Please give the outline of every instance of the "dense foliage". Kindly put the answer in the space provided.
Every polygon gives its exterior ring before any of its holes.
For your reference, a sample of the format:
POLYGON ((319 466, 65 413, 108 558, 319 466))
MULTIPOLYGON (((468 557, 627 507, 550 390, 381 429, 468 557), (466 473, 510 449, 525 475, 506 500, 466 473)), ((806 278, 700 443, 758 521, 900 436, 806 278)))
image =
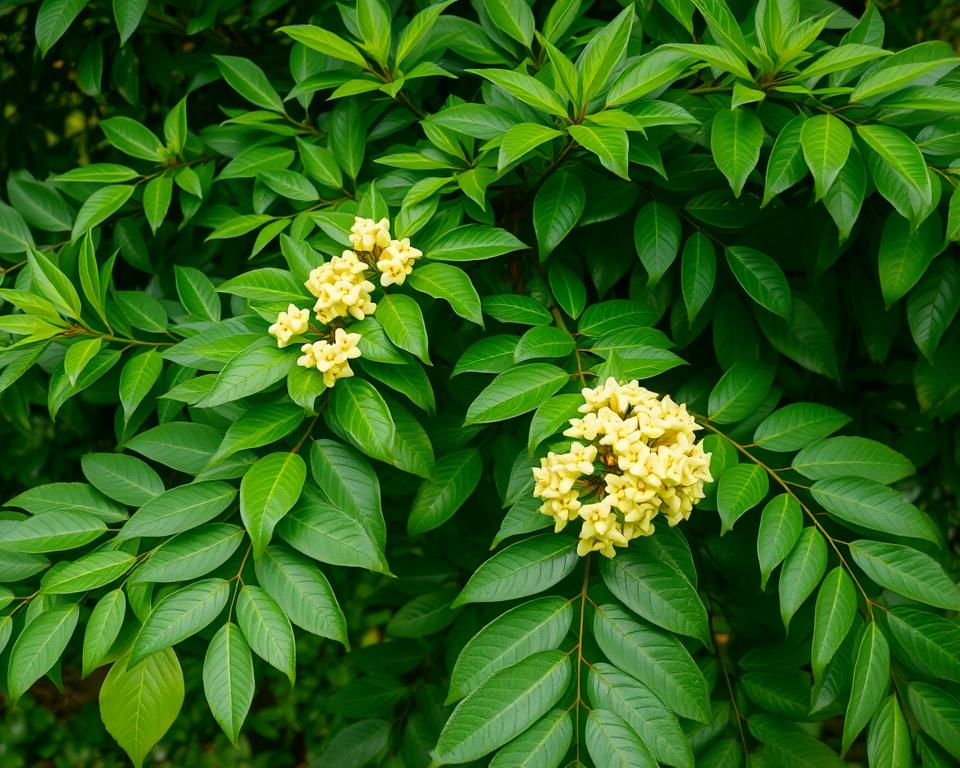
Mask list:
POLYGON ((606 766, 951 766, 960 758, 960 592, 956 584, 960 386, 960 58, 944 39, 909 44, 950 7, 933 2, 888 28, 874 3, 856 14, 826 0, 464 1, 336 4, 47 0, 31 6, 0 0, 3 201, 0 206, 0 438, 4 442, 0 523, 0 764, 87 765, 156 764, 606 766))

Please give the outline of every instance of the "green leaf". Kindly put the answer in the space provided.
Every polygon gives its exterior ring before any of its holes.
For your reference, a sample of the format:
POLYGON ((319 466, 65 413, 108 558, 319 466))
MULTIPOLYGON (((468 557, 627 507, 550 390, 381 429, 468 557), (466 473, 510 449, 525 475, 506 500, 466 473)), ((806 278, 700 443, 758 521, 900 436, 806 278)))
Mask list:
POLYGON ((140 123, 130 118, 121 116, 102 121, 100 125, 110 143, 122 152, 133 157, 149 161, 160 162, 163 149, 163 145, 153 132, 140 123))
POLYGON ((23 217, 27 224, 51 232, 61 232, 70 230, 73 218, 72 213, 56 188, 48 183, 38 182, 26 171, 10 173, 7 185, 8 196, 13 206, 23 217))
POLYGON ((67 276, 41 252, 35 249, 30 249, 27 253, 27 259, 32 280, 41 294, 56 306, 60 312, 73 318, 79 320, 82 306, 77 291, 67 276))
POLYGON ((693 768, 694 763, 693 750, 676 717, 647 686, 607 663, 597 662, 590 667, 587 684, 591 703, 594 707, 611 711, 628 723, 640 737, 657 761, 682 768, 693 768))
POLYGON ((358 448, 374 458, 386 460, 392 455, 392 446, 397 432, 392 415, 384 400, 372 385, 362 379, 348 378, 338 382, 330 397, 328 414, 335 419, 345 432, 345 437, 358 448))
POLYGON ((106 530, 106 526, 100 518, 86 512, 62 510, 33 516, 16 523, 3 531, 3 536, 0 540, 0 551, 31 553, 44 553, 76 549, 100 537, 106 530))
POLYGON ((936 545, 940 543, 941 534, 938 528, 928 516, 911 503, 907 502, 899 492, 875 481, 862 478, 841 478, 818 480, 810 489, 814 499, 836 519, 842 523, 851 524, 855 530, 862 529, 877 531, 890 535, 927 540, 936 545))
POLYGON ((467 224, 448 231, 431 243, 425 250, 426 257, 438 261, 472 261, 488 259, 528 247, 506 230, 482 224, 467 224))
POLYGON ((137 559, 134 555, 118 550, 103 550, 86 555, 55 570, 47 573, 41 581, 42 591, 46 594, 72 594, 98 588, 110 583, 127 572, 137 559))
POLYGON ((792 550, 787 556, 781 569, 779 584, 780 612, 785 628, 789 629, 790 622, 795 613, 812 593, 823 577, 827 561, 827 546, 823 537, 813 526, 804 528, 792 550))
POLYGON ((528 296, 509 294, 499 294, 482 297, 482 308, 484 313, 503 323, 513 323, 542 326, 550 324, 553 318, 546 306, 536 299, 528 296))
POLYGON ((432 756, 438 765, 468 762, 477 759, 502 746, 523 732, 550 710, 558 701, 570 682, 572 675, 569 657, 560 651, 543 651, 497 672, 457 706, 443 728, 432 756))
POLYGON ((764 135, 763 125, 753 112, 742 108, 720 111, 715 115, 710 133, 711 151, 717 167, 728 180, 735 196, 739 197, 750 174, 757 164, 764 135))
POLYGON ((592 709, 587 718, 585 728, 585 739, 588 752, 596 765, 608 766, 612 768, 656 768, 657 763, 647 746, 627 723, 614 713, 603 709, 592 709))
POLYGON ((847 43, 830 50, 817 58, 815 62, 800 72, 798 78, 805 80, 814 77, 818 78, 831 73, 851 70, 859 65, 881 57, 888 56, 892 53, 876 46, 853 43, 847 43))
POLYGON ((173 182, 170 176, 164 175, 153 179, 144 187, 143 200, 144 212, 153 233, 155 235, 167 214, 172 198, 173 182))
POLYGON ((953 621, 935 613, 906 606, 897 606, 885 613, 886 625, 894 641, 896 655, 930 678, 960 682, 960 627, 953 621))
POLYGON ((117 211, 128 201, 134 190, 133 185, 111 185, 98 190, 88 197, 79 210, 71 232, 71 240, 75 240, 106 220, 117 211))
POLYGON ((383 0, 358 0, 356 5, 357 13, 357 24, 360 36, 364 43, 363 47, 370 52, 378 63, 385 66, 391 47, 391 14, 383 0))
POLYGON ((447 703, 458 701, 476 690, 494 673, 534 654, 558 648, 572 625, 574 614, 572 605, 568 600, 553 595, 526 602, 507 611, 483 627, 461 650, 452 673, 447 703))
POLYGON ((254 105, 276 112, 284 112, 282 101, 261 68, 250 60, 242 57, 219 55, 215 55, 214 58, 222 76, 233 89, 254 105))
POLYGON ((829 191, 847 160, 853 140, 849 128, 838 118, 828 114, 823 114, 809 118, 803 123, 800 136, 803 155, 814 179, 817 200, 821 198, 829 191))
POLYGON ((482 474, 482 462, 479 452, 475 449, 468 449, 447 454, 436 463, 430 478, 422 483, 418 489, 410 510, 410 516, 408 520, 408 533, 412 536, 417 536, 438 527, 451 518, 475 490, 482 474))
POLYGON ((634 240, 638 255, 648 275, 648 285, 655 286, 667 272, 678 255, 681 231, 680 220, 669 206, 658 202, 651 202, 641 208, 635 220, 634 231, 634 240))
POLYGON ((429 37, 437 18, 453 0, 445 0, 428 6, 414 16, 400 34, 395 53, 396 66, 399 67, 407 56, 418 48, 419 44, 429 37))
POLYGON ((671 632, 697 638, 708 647, 710 643, 710 632, 706 610, 693 585, 673 567, 662 559, 655 549, 643 546, 642 541, 612 559, 605 559, 600 564, 600 574, 609 590, 630 609, 646 620, 671 632))
POLYGON ((387 572, 383 553, 369 530, 357 516, 316 499, 310 498, 293 509, 277 526, 277 534, 295 549, 320 562, 331 564, 365 568, 372 571, 387 572))
POLYGON ((29 252, 34 243, 34 239, 25 221, 18 211, 12 207, 0 201, 0 253, 17 254, 29 252))
POLYGON ((764 754, 779 768, 808 768, 815 765, 819 768, 842 768, 846 765, 830 747, 795 723, 767 714, 756 714, 748 718, 748 726, 751 734, 764 745, 764 754))
POLYGON ((184 684, 182 671, 174 651, 168 648, 129 668, 129 656, 118 660, 111 668, 100 690, 99 700, 101 717, 107 730, 129 756, 135 767, 140 768, 144 760, 177 718, 184 700, 184 684))
MULTIPOLYGON (((731 73, 742 79, 749 81, 753 79, 747 67, 742 58, 726 48, 714 45, 692 44, 671 44, 670 49, 686 54, 704 62, 722 71, 731 73)), ((736 97, 732 101, 734 110, 738 106, 736 97)))
POLYGON ((597 32, 594 32, 577 61, 577 67, 583 83, 583 95, 584 103, 588 103, 596 94, 601 92, 613 72, 618 69, 626 52, 635 14, 632 5, 623 9, 611 22, 597 32))
POLYGON ((533 410, 559 391, 569 380, 568 374, 558 367, 543 363, 529 363, 514 367, 500 374, 476 397, 467 410, 465 425, 505 420, 533 410))
POLYGON ((220 461, 240 451, 271 444, 283 438, 299 426, 304 418, 303 409, 293 404, 281 402, 251 407, 230 425, 210 463, 220 461))
POLYGON ((745 513, 759 504, 768 493, 769 483, 766 470, 758 464, 737 464, 726 470, 720 476, 717 494, 717 506, 722 523, 721 535, 732 529, 737 520, 745 513))
POLYGON ((14 643, 10 652, 7 690, 10 701, 16 703, 31 686, 52 668, 62 655, 78 623, 80 610, 78 604, 56 605, 44 611, 26 625, 14 643))
POLYGON ((139 174, 134 170, 122 165, 109 163, 96 163, 78 167, 53 178, 54 181, 69 183, 95 182, 100 183, 115 183, 127 181, 137 178, 139 174))
POLYGON ((230 583, 220 578, 211 578, 192 583, 166 596, 153 608, 143 623, 133 643, 130 660, 134 667, 145 659, 194 635, 211 623, 221 612, 227 603, 230 590, 230 583))
POLYGON ((307 202, 316 202, 319 198, 319 194, 315 186, 302 174, 291 170, 279 169, 277 170, 264 170, 257 174, 257 178, 273 191, 286 199, 307 202))
POLYGON ((293 506, 300 496, 306 477, 306 464, 299 454, 291 452, 275 452, 262 457, 245 473, 240 486, 240 515, 252 541, 254 558, 258 559, 263 553, 270 541, 275 526, 293 506))
POLYGON ((569 713, 558 709, 554 709, 498 751, 490 763, 490 768, 557 768, 562 762, 573 739, 573 728, 569 713))
POLYGON ((129 359, 122 370, 120 376, 119 389, 120 401, 123 408, 125 423, 129 421, 134 412, 149 393, 160 376, 162 369, 162 360, 156 349, 150 349, 129 359))
POLYGON ((879 711, 870 726, 867 743, 869 765, 879 768, 909 768, 914 765, 910 729, 898 703, 896 695, 891 695, 879 711))
POLYGON ((783 493, 770 500, 762 511, 757 542, 758 557, 761 573, 761 589, 765 589, 771 573, 784 559, 794 547, 801 532, 803 518, 799 502, 793 495, 783 493))
POLYGON ((287 676, 292 685, 295 681, 296 651, 294 634, 289 619, 274 599, 264 590, 256 586, 244 585, 239 592, 236 604, 237 620, 251 649, 259 656, 287 676))
POLYGON ((352 515, 369 531, 381 550, 385 547, 386 535, 381 505, 381 494, 379 481, 375 472, 359 453, 348 447, 331 440, 321 439, 315 441, 311 449, 310 459, 312 476, 324 493, 336 507, 352 515))
POLYGON ((932 737, 955 758, 960 760, 960 702, 952 695, 932 684, 921 682, 911 682, 908 687, 908 701, 912 712, 923 730, 932 737))
POLYGON ((179 534, 162 543, 131 576, 130 584, 186 581, 206 575, 227 561, 239 547, 244 536, 243 529, 235 525, 224 523, 209 523, 179 534))
MULTIPOLYGON (((187 113, 187 97, 183 96, 167 114, 164 119, 164 137, 171 148, 180 156, 188 138, 187 113)), ((147 4, 142 0, 127 0, 132 4, 142 3, 145 10, 147 4)))
POLYGON ((499 144, 497 167, 498 172, 515 163, 538 147, 564 134, 559 130, 536 123, 527 122, 511 126, 503 134, 496 137, 499 144))
POLYGON ((549 533, 518 542, 497 553, 477 568, 453 604, 454 607, 474 602, 498 602, 533 595, 548 589, 570 574, 576 566, 579 558, 571 538, 549 533))
POLYGON ((85 677, 104 663, 121 630, 126 610, 126 599, 122 588, 117 588, 107 593, 99 600, 88 618, 83 640, 82 672, 85 677))
POLYGON ((808 445, 795 456, 792 467, 806 477, 815 480, 843 477, 860 477, 886 484, 894 483, 915 473, 915 467, 908 459, 894 449, 875 441, 860 437, 837 436, 824 439, 808 445))
POLYGON ((310 560, 285 548, 274 545, 269 547, 255 563, 256 576, 261 586, 280 606, 292 623, 318 636, 330 638, 348 647, 347 629, 344 615, 325 576, 310 560))
POLYGON ((131 506, 143 505, 164 492, 164 486, 159 476, 149 465, 137 458, 121 454, 99 453, 90 453, 81 457, 81 465, 84 475, 91 484, 107 497, 131 506))
POLYGON ((91 514, 107 523, 124 522, 128 516, 125 508, 103 496, 90 485, 82 483, 51 483, 32 487, 6 502, 7 506, 22 508, 35 515, 50 512, 81 512, 91 514))
POLYGON ((551 265, 548 277, 551 291, 559 307, 572 318, 577 318, 584 310, 586 303, 586 289, 581 280, 572 272, 561 264, 555 262, 551 265))
POLYGON ((876 622, 869 622, 860 638, 854 666, 850 698, 844 719, 842 739, 842 753, 846 752, 877 710, 889 687, 890 673, 890 653, 886 638, 876 622))
POLYGON ((933 214, 915 229, 901 216, 892 212, 887 219, 881 235, 878 266, 881 286, 884 302, 889 306, 907 294, 917 283, 943 247, 942 234, 938 217, 933 214))
POLYGON ((680 78, 692 62, 692 55, 684 51, 663 47, 654 49, 642 55, 622 71, 610 88, 606 101, 606 107, 613 107, 633 102, 671 83, 680 78))
POLYGON ((101 337, 94 337, 76 342, 68 348, 63 363, 64 369, 71 386, 76 386, 78 378, 88 364, 97 354, 100 350, 102 342, 101 337))
POLYGON ((238 626, 229 621, 214 636, 209 645, 204 659, 202 676, 205 696, 214 718, 233 744, 237 745, 240 730, 249 710, 255 691, 254 668, 250 649, 238 626))
POLYGON ((396 346, 410 352, 429 365, 428 337, 422 312, 415 300, 403 294, 391 294, 386 296, 377 303, 377 317, 388 337, 396 346))
POLYGON ((857 130, 859 136, 867 146, 896 176, 901 182, 905 184, 915 198, 925 204, 931 200, 932 190, 924 159, 919 149, 913 141, 902 132, 889 126, 879 125, 858 125, 857 130))
POLYGON ((517 363, 536 358, 565 358, 575 351, 575 342, 568 332, 552 326, 538 326, 530 329, 522 335, 514 353, 514 358, 517 363))
POLYGON ((451 609, 451 602, 457 591, 456 587, 446 586, 432 592, 417 596, 400 607, 388 623, 386 629, 387 635, 396 638, 421 638, 436 633, 450 625, 457 617, 458 611, 451 609))
POLYGON ((529 50, 534 33, 535 22, 533 14, 525 0, 491 0, 485 4, 486 12, 497 28, 529 50))
POLYGON ((905 545, 863 540, 857 540, 849 544, 851 558, 877 584, 896 593, 925 604, 950 610, 960 610, 960 590, 938 562, 928 555, 905 545))
POLYGON ((277 31, 287 35, 296 41, 319 53, 364 67, 366 63, 364 58, 354 45, 333 33, 316 26, 308 25, 281 26, 277 31))
POLYGON ((802 180, 807 175, 807 167, 801 142, 801 136, 807 118, 801 115, 794 118, 783 127, 774 143, 766 169, 762 207, 767 205, 774 197, 802 180))
POLYGON ((724 424, 738 422, 752 415, 766 398, 772 384, 775 371, 769 366, 752 362, 740 361, 733 364, 712 389, 709 396, 708 411, 711 420, 717 423, 724 424))
POLYGON ((538 80, 528 75, 519 72, 503 69, 490 68, 486 69, 471 69, 465 70, 488 80, 520 101, 542 112, 563 117, 567 116, 567 108, 560 96, 538 80))
POLYGON ((941 339, 960 309, 960 267, 953 259, 938 260, 909 297, 907 307, 908 323, 915 343, 926 358, 932 361, 941 339))
POLYGON ((53 46, 67 30, 79 14, 88 4, 89 0, 44 0, 37 15, 35 27, 35 36, 42 56, 46 55, 53 46))
POLYGON ((841 566, 837 566, 827 574, 822 583, 816 600, 812 649, 812 667, 815 680, 820 680, 828 663, 833 659, 852 627, 857 610, 857 595, 852 581, 841 566))
POLYGON ((215 518, 230 506, 237 494, 236 488, 224 482, 206 481, 178 486, 151 499, 137 510, 118 533, 118 539, 141 537, 164 537, 192 529, 215 518))
POLYGON ((568 129, 570 136, 585 149, 597 156, 602 166, 619 177, 629 180, 629 172, 628 168, 629 158, 629 141, 626 133, 622 128, 608 127, 594 127, 582 125, 571 125, 568 129))
POLYGON ((801 449, 820 439, 827 437, 850 422, 850 417, 828 406, 814 403, 794 403, 779 409, 764 419, 757 427, 754 433, 753 440, 757 445, 767 450, 782 452, 788 452, 801 449))
POLYGON ((451 265, 440 263, 430 263, 418 267, 408 278, 408 282, 412 288, 433 297, 447 301, 455 313, 478 325, 483 326, 481 313, 480 298, 469 277, 464 271, 451 265))
POLYGON ((208 392, 196 405, 202 408, 210 408, 232 402, 264 390, 287 376, 293 362, 290 355, 272 345, 272 339, 266 338, 255 342, 249 347, 230 359, 217 376, 215 382, 208 392))
POLYGON ((693 5, 699 10, 706 22, 712 36, 715 40, 729 50, 736 52, 745 59, 751 60, 752 50, 748 45, 734 16, 724 0, 692 0, 693 5))
POLYGON ((544 261, 547 257, 574 228, 582 215, 586 204, 586 194, 582 183, 576 175, 561 172, 550 176, 537 193, 534 202, 533 219, 540 255, 540 261, 544 261))
POLYGON ((716 276, 716 255, 715 248, 707 235, 698 231, 688 237, 684 245, 681 260, 681 288, 687 313, 688 322, 692 324, 712 293, 716 276))
POLYGON ((710 709, 707 684, 699 668, 678 639, 630 616, 624 609, 611 603, 596 607, 594 623, 594 632, 597 644, 611 663, 648 686, 672 712, 699 722, 709 722, 710 709))
POLYGON ((935 43, 931 42, 924 46, 914 46, 893 55, 863 77, 850 95, 850 102, 864 102, 873 100, 880 95, 902 89, 918 80, 926 84, 934 82, 954 68, 960 63, 935 43), (947 53, 946 58, 936 54, 947 53))
POLYGON ((740 246, 729 246, 724 249, 728 265, 744 291, 759 305, 779 316, 789 320, 791 316, 792 306, 792 297, 788 281, 779 265, 767 255, 751 248, 740 246))

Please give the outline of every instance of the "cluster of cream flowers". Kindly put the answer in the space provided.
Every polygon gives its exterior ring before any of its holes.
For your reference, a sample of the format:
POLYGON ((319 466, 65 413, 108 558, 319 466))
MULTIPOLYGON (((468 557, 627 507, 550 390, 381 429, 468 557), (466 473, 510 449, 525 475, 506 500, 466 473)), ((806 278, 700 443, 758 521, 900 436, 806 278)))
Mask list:
POLYGON ((689 518, 694 504, 704 497, 703 484, 711 481, 710 456, 695 439, 695 431, 701 429, 687 411, 686 407, 639 386, 635 380, 623 385, 610 377, 601 387, 582 389, 585 404, 578 409, 585 416, 572 419, 564 435, 585 441, 572 443, 568 453, 549 453, 533 471, 535 482, 534 495, 543 500, 541 511, 554 518, 556 532, 578 517, 582 520, 578 553, 582 556, 594 551, 613 558, 616 547, 626 547, 631 539, 654 533, 653 519, 662 512, 670 527, 689 518))
POLYGON ((326 340, 321 340, 310 343, 303 344, 301 348, 302 355, 298 358, 297 364, 303 367, 311 368, 316 367, 323 375, 323 380, 326 387, 333 387, 337 379, 351 377, 355 374, 349 364, 349 360, 359 357, 361 353, 358 344, 362 335, 355 333, 349 333, 342 328, 336 328, 333 342, 326 340))
MULTIPOLYGON (((353 250, 346 250, 312 270, 304 284, 315 299, 313 311, 317 321, 326 326, 343 325, 351 318, 359 321, 375 313, 376 307, 371 296, 376 287, 367 277, 373 269, 379 270, 381 286, 401 285, 412 271, 415 261, 423 255, 418 249, 411 247, 409 239, 391 239, 389 221, 385 218, 378 220, 356 217, 348 235, 353 250)), ((337 379, 354 376, 348 361, 360 356, 359 344, 360 334, 347 332, 343 327, 327 328, 326 338, 302 344, 298 365, 309 368, 316 368, 322 373, 325 387, 333 387, 337 379)), ((310 331, 310 310, 290 304, 286 311, 279 312, 275 323, 269 326, 268 333, 275 337, 279 348, 287 347, 294 338, 310 331)))

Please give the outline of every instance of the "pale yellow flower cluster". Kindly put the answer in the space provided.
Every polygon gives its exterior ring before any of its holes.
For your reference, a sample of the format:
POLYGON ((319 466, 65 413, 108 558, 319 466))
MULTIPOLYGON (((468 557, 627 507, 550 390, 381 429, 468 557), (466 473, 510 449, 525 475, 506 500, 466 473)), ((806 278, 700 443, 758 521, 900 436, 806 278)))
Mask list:
POLYGON ((359 357, 361 353, 357 346, 362 336, 357 333, 349 333, 342 328, 336 328, 333 342, 325 340, 304 344, 301 348, 302 355, 297 359, 297 364, 303 367, 311 368, 316 367, 323 375, 324 385, 329 388, 334 386, 337 379, 352 377, 354 373, 349 364, 349 360, 359 357))
POLYGON ((582 390, 585 403, 579 409, 584 417, 572 419, 565 435, 585 442, 572 442, 569 453, 549 453, 533 471, 535 480, 534 496, 544 499, 540 511, 554 518, 557 532, 578 516, 582 521, 578 553, 582 556, 594 550, 613 558, 616 547, 626 547, 631 539, 654 533, 653 518, 662 513, 670 527, 689 518, 694 504, 704 497, 703 484, 711 481, 710 456, 695 439, 695 431, 701 429, 684 406, 639 386, 636 380, 623 385, 610 377, 602 386, 582 390))
POLYGON ((306 309, 299 309, 293 304, 289 304, 287 311, 278 313, 277 321, 269 327, 268 332, 276 338, 278 347, 283 348, 289 344, 292 337, 306 332, 309 326, 310 311, 306 309))
POLYGON ((368 263, 374 264, 380 273, 380 286, 401 285, 412 271, 415 263, 422 255, 421 251, 411 246, 409 238, 391 239, 388 220, 384 218, 378 221, 357 217, 349 235, 351 244, 358 254, 369 254, 368 263))
POLYGON ((335 256, 327 262, 312 270, 305 285, 317 300, 314 306, 314 311, 318 321, 327 324, 338 318, 344 318, 349 315, 359 320, 375 312, 376 304, 371 301, 371 292, 376 286, 366 279, 367 267, 352 250, 344 250, 341 256, 335 256))

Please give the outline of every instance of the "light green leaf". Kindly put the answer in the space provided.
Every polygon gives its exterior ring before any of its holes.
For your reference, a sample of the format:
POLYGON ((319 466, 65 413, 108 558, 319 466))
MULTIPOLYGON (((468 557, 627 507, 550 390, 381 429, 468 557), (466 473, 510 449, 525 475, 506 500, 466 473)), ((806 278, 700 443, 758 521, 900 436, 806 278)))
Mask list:
POLYGON ((159 546, 131 576, 130 583, 171 582, 186 581, 206 575, 227 561, 240 546, 244 533, 243 529, 235 525, 224 523, 211 523, 198 526, 192 530, 176 535, 159 546))
POLYGON ((618 605, 606 604, 597 607, 595 612, 594 631, 597 643, 610 662, 648 686, 672 712, 699 722, 709 722, 710 709, 707 684, 700 670, 687 651, 677 638, 634 618, 618 605))
POLYGON ((388 294, 377 303, 377 318, 390 340, 398 347, 412 353, 425 363, 430 365, 427 333, 422 312, 418 304, 411 297, 401 294, 388 294))
POLYGON ((164 537, 192 529, 215 518, 231 505, 237 493, 236 489, 227 483, 217 481, 193 482, 176 487, 153 498, 139 508, 127 522, 118 534, 118 539, 141 537, 164 537))
POLYGON ((730 530, 741 516, 759 504, 767 494, 769 487, 769 481, 766 470, 759 465, 751 463, 737 465, 727 469, 720 476, 717 494, 717 507, 722 522, 721 535, 730 530))
POLYGON ((771 573, 793 549, 802 530, 803 517, 800 505, 796 498, 790 494, 782 493, 770 500, 762 511, 757 541, 758 558, 761 572, 761 589, 765 589, 771 573))
POLYGON ((425 250, 426 258, 440 261, 474 261, 487 259, 527 248, 524 243, 505 230, 483 224, 467 224, 448 231, 431 243, 425 250))
POLYGON ((602 166, 619 177, 629 180, 629 141, 625 130, 613 127, 594 127, 583 125, 571 125, 568 129, 570 136, 585 149, 597 156, 602 166))
POLYGON ((312 476, 323 492, 337 508, 350 514, 367 529, 381 551, 385 548, 386 534, 381 505, 381 491, 376 473, 358 452, 332 440, 322 439, 315 441, 311 449, 310 461, 312 476))
POLYGON ((107 730, 129 756, 135 767, 140 768, 145 758, 174 722, 184 701, 184 684, 182 671, 174 651, 168 648, 129 668, 129 657, 120 658, 111 668, 100 690, 99 700, 101 717, 107 730))
POLYGON ((562 131, 536 123, 526 122, 511 126, 503 134, 496 137, 499 144, 497 168, 499 172, 516 162, 538 147, 551 140, 563 135, 562 131))
POLYGON ((811 403, 793 403, 777 410, 759 424, 754 432, 753 441, 762 448, 773 451, 787 452, 801 449, 820 439, 827 437, 850 422, 850 418, 839 411, 826 405, 811 403))
POLYGON ((844 720, 842 739, 842 753, 846 752, 877 710, 889 687, 890 682, 890 655, 888 643, 878 624, 874 621, 867 625, 860 639, 854 665, 850 698, 844 720))
POLYGON ((128 201, 134 190, 133 185, 114 185, 101 188, 88 197, 81 207, 74 222, 70 240, 75 240, 106 220, 117 211, 128 201))
POLYGON ((18 522, 5 529, 0 544, 0 551, 28 553, 44 553, 76 549, 100 537, 107 529, 102 519, 87 512, 61 510, 43 513, 18 522))
POLYGON ((467 762, 477 759, 502 746, 531 726, 553 707, 567 687, 572 675, 569 657, 560 651, 543 651, 497 672, 456 707, 441 732, 433 757, 439 765, 467 762))
POLYGON ((89 0, 44 0, 37 15, 35 26, 35 36, 42 56, 46 55, 53 46, 67 30, 79 14, 88 4, 89 0))
POLYGON ((389 409, 381 396, 372 385, 364 380, 353 378, 339 380, 330 397, 327 416, 336 420, 344 432, 344 436, 358 448, 374 458, 388 461, 392 454, 392 448, 396 433, 396 427, 389 409))
POLYGON ((166 596, 152 610, 143 623, 133 643, 130 660, 135 666, 152 655, 170 647, 192 636, 210 624, 226 606, 230 590, 230 583, 220 578, 211 578, 192 583, 166 596))
POLYGON ((869 765, 873 768, 910 768, 914 764, 910 729, 898 703, 897 695, 891 695, 872 721, 868 732, 867 747, 869 765))
POLYGON ((156 349, 150 349, 129 359, 122 370, 120 376, 119 390, 120 400, 123 407, 125 422, 129 422, 132 415, 152 389, 162 372, 163 361, 156 349))
POLYGON ((7 688, 9 699, 15 704, 31 686, 52 668, 62 655, 78 623, 80 610, 77 604, 55 605, 44 611, 26 625, 14 643, 10 652, 7 688))
POLYGON ((924 206, 931 200, 932 190, 924 159, 918 147, 909 137, 895 128, 883 125, 859 125, 857 129, 858 135, 872 152, 883 162, 924 206))
POLYGON ((837 436, 824 439, 808 445, 795 456, 792 467, 806 477, 816 480, 840 477, 861 477, 885 484, 894 483, 915 473, 915 467, 908 459, 894 449, 875 441, 860 437, 837 436))
POLYGON ((259 66, 250 60, 242 57, 219 55, 215 55, 214 58, 223 77, 231 87, 247 100, 253 104, 275 112, 283 112, 283 103, 263 71, 259 66))
POLYGON ((280 606, 292 623, 318 636, 330 638, 348 647, 346 620, 327 579, 312 561, 283 547, 271 545, 255 563, 256 576, 261 586, 280 606))
POLYGON ((795 613, 812 593, 819 583, 825 572, 827 560, 827 546, 823 537, 814 527, 810 526, 803 529, 795 545, 786 558, 781 569, 779 584, 780 612, 785 628, 789 629, 790 622, 795 613))
POLYGON ((464 271, 452 265, 440 263, 428 263, 416 268, 407 281, 413 289, 439 299, 445 300, 456 314, 478 325, 483 326, 481 311, 480 298, 469 277, 464 271))
POLYGON ((853 140, 849 128, 838 118, 828 114, 823 114, 809 118, 803 123, 800 136, 803 155, 814 179, 817 200, 821 198, 829 191, 847 160, 853 140))
POLYGON ((31 277, 40 293, 57 307, 60 312, 79 321, 82 307, 78 293, 68 277, 39 250, 31 249, 26 253, 31 277))
POLYGON ((235 746, 237 743, 240 730, 251 705, 255 691, 254 668, 250 649, 240 630, 235 624, 228 621, 214 636, 209 645, 204 659, 202 676, 205 696, 214 718, 235 746))
POLYGON ((657 762, 646 745, 629 725, 621 718, 612 712, 602 709, 592 709, 588 715, 585 728, 585 738, 587 749, 595 764, 613 768, 656 768, 657 762))
POLYGON ((83 643, 82 671, 84 678, 106 661, 109 653, 120 632, 126 611, 126 599, 122 588, 117 588, 107 593, 99 600, 88 618, 84 634, 83 643))
POLYGON ((544 534, 515 543, 484 562, 473 574, 454 603, 454 607, 474 602, 498 602, 536 594, 550 588, 571 573, 579 560, 574 543, 571 539, 553 534, 544 534))
POLYGON ((763 125, 753 112, 742 108, 720 111, 715 115, 710 133, 711 150, 717 167, 728 180, 736 197, 740 196, 748 177, 757 164, 764 135, 763 125))
POLYGON ((136 560, 134 555, 118 550, 104 550, 91 553, 48 573, 41 581, 41 590, 47 594, 71 594, 99 588, 113 581, 126 573, 136 560))
POLYGON ((568 374, 558 367, 543 363, 528 363, 510 369, 497 376, 476 398, 468 408, 465 424, 486 423, 494 421, 503 421, 533 410, 543 403, 546 399, 557 393, 569 380, 568 374))
POLYGON ((304 418, 303 408, 291 404, 281 402, 251 407, 230 425, 211 461, 213 463, 220 461, 240 451, 271 444, 286 436, 300 425, 304 418))
POLYGON ((366 66, 366 61, 354 45, 333 33, 316 26, 308 25, 293 25, 278 28, 277 32, 282 32, 298 42, 317 52, 358 65, 362 67, 366 66))
POLYGON ((140 506, 163 493, 165 488, 158 474, 146 463, 134 457, 115 453, 88 453, 81 458, 82 471, 89 482, 107 497, 131 506, 140 506))
POLYGON ((286 674, 292 685, 295 681, 296 649, 294 634, 289 619, 274 599, 263 589, 250 585, 244 585, 238 595, 236 606, 237 620, 251 649, 259 656, 280 671, 286 674))
POLYGON ((507 611, 483 627, 461 650, 452 673, 447 703, 457 701, 476 690, 494 673, 536 653, 558 648, 572 625, 574 612, 570 602, 562 597, 550 596, 526 602, 507 611))
POLYGON ((851 558, 877 584, 896 593, 925 604, 950 610, 960 610, 960 590, 938 562, 928 555, 905 545, 863 540, 857 540, 849 544, 851 558))
POLYGON ((573 727, 569 713, 558 709, 554 709, 498 751, 490 763, 490 768, 558 768, 562 762, 573 739, 573 727))
POLYGON ((629 608, 646 620, 671 632, 696 638, 709 647, 710 632, 706 610, 693 584, 662 558, 655 548, 642 546, 644 542, 638 542, 634 546, 611 559, 604 559, 600 564, 600 574, 609 590, 629 608))
POLYGON ((254 558, 259 559, 269 543, 276 525, 298 500, 306 478, 306 464, 299 454, 291 452, 275 452, 262 457, 245 473, 240 486, 240 514, 252 541, 254 558))
POLYGON ((513 96, 520 101, 542 112, 563 117, 567 116, 567 108, 560 96, 538 80, 528 75, 515 71, 504 69, 489 68, 487 69, 469 69, 465 71, 483 77, 513 96))

